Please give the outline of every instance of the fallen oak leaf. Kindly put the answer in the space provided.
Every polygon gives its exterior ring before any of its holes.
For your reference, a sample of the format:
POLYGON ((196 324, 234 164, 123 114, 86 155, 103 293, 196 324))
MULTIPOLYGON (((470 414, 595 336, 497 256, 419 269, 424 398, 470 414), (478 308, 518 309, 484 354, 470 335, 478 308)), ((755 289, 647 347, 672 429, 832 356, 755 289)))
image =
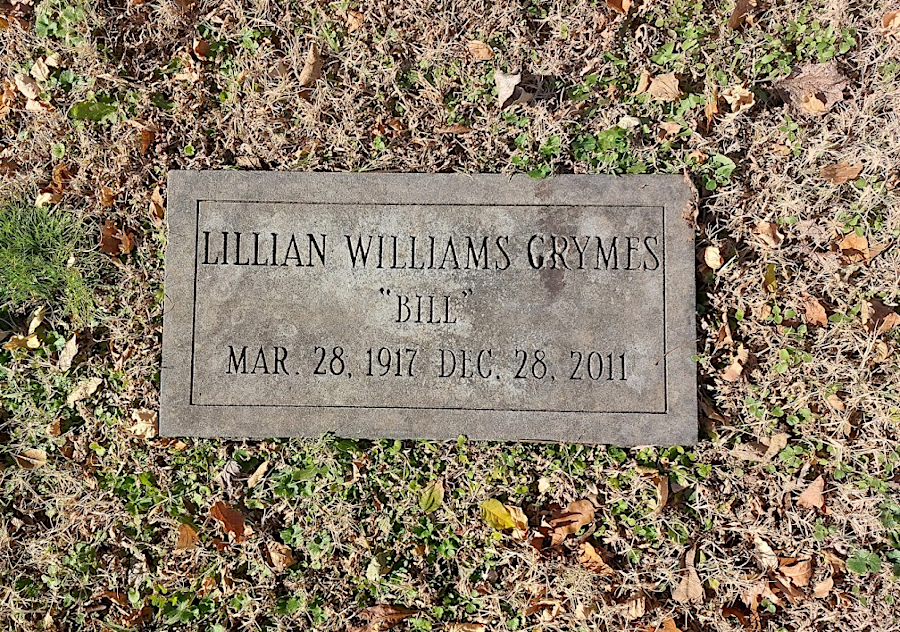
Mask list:
POLYGON ((593 545, 588 542, 584 542, 579 546, 578 559, 579 563, 584 567, 601 576, 610 576, 615 575, 615 571, 608 565, 601 554, 593 545))
POLYGON ((777 224, 774 223, 761 221, 756 224, 756 233, 765 244, 773 248, 777 247, 782 243, 784 236, 779 232, 777 224))
POLYGON ((196 530, 190 525, 186 523, 180 523, 178 534, 176 541, 176 549, 183 550, 190 550, 194 548, 199 540, 196 530))
POLYGON ((495 69, 494 74, 494 81, 497 92, 497 107, 503 109, 504 105, 512 98, 522 78, 522 74, 508 74, 495 69))
POLYGON ((467 49, 470 55, 477 61, 486 61, 491 59, 494 55, 493 49, 489 45, 482 41, 478 40, 470 40, 467 44, 467 49))
POLYGON ((156 412, 148 409, 133 410, 132 418, 135 422, 128 431, 136 437, 149 440, 157 436, 158 430, 158 416, 156 412))
POLYGON ((353 33, 361 27, 365 20, 365 14, 356 10, 348 9, 345 14, 345 19, 348 33, 353 33))
POLYGON ((664 101, 676 101, 681 97, 682 93, 679 86, 679 82, 675 73, 668 73, 651 78, 649 87, 647 89, 647 93, 652 97, 664 101))
POLYGON ((805 307, 805 320, 808 325, 815 325, 823 327, 828 327, 828 318, 826 310, 816 298, 811 296, 804 297, 805 307))
POLYGON ((40 467, 46 464, 47 460, 47 455, 44 450, 35 448, 29 448, 13 455, 16 462, 22 469, 32 470, 40 467))
POLYGON ((812 594, 814 598, 827 598, 834 586, 833 578, 829 576, 814 585, 812 594))
POLYGON ((818 116, 826 113, 836 104, 843 100, 843 91, 849 81, 839 71, 835 62, 831 61, 823 64, 806 64, 799 68, 792 71, 790 75, 776 84, 776 88, 783 100, 791 106, 794 110, 814 116, 818 116))
POLYGON ((68 396, 66 402, 70 406, 80 401, 85 399, 96 392, 102 383, 102 379, 98 377, 94 377, 81 381, 68 396))
POLYGON ((16 334, 12 336, 3 346, 4 349, 10 351, 14 351, 22 349, 31 350, 39 348, 40 344, 37 334, 21 335, 16 334))
POLYGON ((579 500, 571 502, 566 508, 565 511, 553 518, 549 522, 551 529, 550 533, 551 539, 551 543, 554 547, 559 544, 567 537, 577 532, 584 526, 590 523, 594 520, 595 511, 592 503, 588 500, 579 500))
POLYGON ((282 572, 291 566, 296 563, 296 559, 293 555, 291 548, 286 545, 273 540, 266 543, 267 550, 269 557, 271 563, 276 572, 282 572))
POLYGON ((100 248, 103 253, 113 256, 117 256, 121 254, 128 254, 134 249, 134 238, 127 228, 120 229, 116 223, 111 218, 107 218, 101 230, 100 237, 100 248))
POLYGON ((245 541, 250 533, 245 521, 243 514, 223 502, 217 502, 210 508, 210 515, 221 522, 226 532, 235 543, 245 541))
POLYGON ((857 178, 863 169, 863 163, 858 163, 851 165, 845 161, 841 161, 837 163, 823 166, 820 171, 821 176, 833 184, 842 184, 857 178))
POLYGON ((300 74, 299 79, 300 85, 305 88, 311 87, 322 75, 323 59, 316 44, 312 44, 309 48, 305 62, 300 74))
POLYGON ((732 362, 722 373, 722 378, 729 382, 734 382, 741 378, 745 365, 749 359, 749 351, 745 348, 743 344, 739 344, 738 349, 732 362))
POLYGON ((853 263, 864 262, 868 264, 871 261, 872 257, 867 239, 853 231, 846 236, 838 243, 838 247, 848 262, 853 263))
POLYGON ((825 483, 824 479, 821 475, 814 480, 798 498, 797 502, 798 506, 813 509, 811 508, 825 509, 825 504, 824 491, 825 483))
POLYGON ((357 616, 367 622, 365 629, 369 632, 380 632, 394 627, 405 619, 418 613, 418 610, 410 609, 400 606, 382 604, 369 607, 359 613, 357 616))
POLYGON ((697 602, 702 601, 704 593, 699 576, 694 566, 694 557, 697 549, 692 548, 687 553, 684 560, 684 573, 682 578, 678 585, 672 592, 672 596, 677 602, 684 603, 697 602))
POLYGON ((778 571, 798 587, 804 587, 808 585, 812 577, 812 567, 809 560, 799 560, 792 563, 781 565, 778 571))

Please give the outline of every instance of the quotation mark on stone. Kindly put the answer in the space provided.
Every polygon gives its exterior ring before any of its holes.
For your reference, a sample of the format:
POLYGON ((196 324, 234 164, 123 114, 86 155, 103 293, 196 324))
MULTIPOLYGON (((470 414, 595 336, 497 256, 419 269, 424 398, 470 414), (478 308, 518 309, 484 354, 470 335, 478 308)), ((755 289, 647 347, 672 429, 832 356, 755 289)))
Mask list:
POLYGON ((379 293, 383 295, 390 295, 391 291, 389 290, 391 289, 379 288, 379 293))

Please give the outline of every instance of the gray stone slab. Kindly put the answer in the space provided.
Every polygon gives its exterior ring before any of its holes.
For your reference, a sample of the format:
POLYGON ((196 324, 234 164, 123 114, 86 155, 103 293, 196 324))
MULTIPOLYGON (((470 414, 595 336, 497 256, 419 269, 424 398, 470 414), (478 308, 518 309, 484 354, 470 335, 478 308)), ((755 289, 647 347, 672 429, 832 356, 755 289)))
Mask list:
POLYGON ((160 431, 165 436, 244 437, 315 436, 331 431, 340 436, 443 439, 536 440, 625 445, 688 444, 696 441, 695 297, 693 229, 683 216, 692 203, 692 189, 680 176, 559 176, 544 180, 496 175, 174 171, 169 173, 165 303, 160 431))

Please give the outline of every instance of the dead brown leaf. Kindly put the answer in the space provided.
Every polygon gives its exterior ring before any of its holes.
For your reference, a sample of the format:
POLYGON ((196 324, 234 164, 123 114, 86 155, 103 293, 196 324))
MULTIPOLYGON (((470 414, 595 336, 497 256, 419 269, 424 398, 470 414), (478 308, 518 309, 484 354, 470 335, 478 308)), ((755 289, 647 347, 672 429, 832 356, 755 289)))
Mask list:
POLYGON ((819 476, 814 480, 798 498, 797 505, 806 508, 813 508, 824 509, 825 505, 824 491, 825 483, 823 476, 819 476))
POLYGON ((299 80, 302 87, 311 87, 322 75, 323 59, 316 44, 311 44, 307 54, 304 66, 300 74, 299 80))
POLYGON ((247 482, 248 489, 251 489, 257 485, 261 481, 267 470, 269 466, 269 461, 263 461, 256 469, 253 473, 249 478, 247 482))
POLYGON ((632 0, 607 0, 607 6, 616 12, 621 14, 625 14, 629 12, 632 7, 632 0))
POLYGON ((100 250, 106 254, 113 256, 128 254, 134 249, 134 238, 132 233, 126 228, 120 228, 111 218, 107 218, 101 230, 100 239, 100 250))
POLYGON ((536 598, 531 600, 525 609, 524 614, 530 616, 537 614, 539 619, 543 622, 552 622, 561 611, 561 604, 560 600, 551 598, 536 598))
POLYGON ((199 540, 196 530, 190 525, 186 523, 180 523, 178 535, 176 542, 176 549, 185 550, 190 550, 194 548, 199 540))
POLYGON ((593 505, 589 500, 572 501, 567 507, 564 512, 551 519, 549 523, 551 528, 551 541, 553 546, 560 544, 566 537, 577 532, 584 526, 592 522, 594 518, 595 512, 593 505))
POLYGON ((643 69, 639 77, 638 83, 636 87, 635 94, 641 94, 647 92, 650 85, 651 77, 649 70, 643 69))
POLYGON ((664 101, 677 101, 682 95, 679 85, 679 81, 675 73, 668 73, 651 78, 647 93, 652 97, 664 101))
POLYGON ((850 233, 839 242, 838 246, 847 261, 851 263, 865 262, 868 263, 871 259, 871 255, 868 242, 864 236, 860 236, 855 231, 850 233))
POLYGON ((736 30, 740 29, 748 19, 748 17, 752 9, 756 7, 756 0, 737 0, 734 9, 726 23, 729 29, 736 30))
POLYGON ((159 186, 155 186, 150 197, 149 207, 150 217, 158 219, 163 219, 165 214, 165 203, 159 186))
POLYGON ((732 86, 722 91, 721 96, 730 107, 732 115, 740 114, 747 111, 753 107, 755 103, 755 98, 753 93, 742 86, 732 86))
POLYGON ((668 500, 669 490, 669 480, 667 476, 663 474, 657 474, 652 476, 653 483, 657 490, 658 502, 653 511, 653 515, 657 515, 661 514, 668 500))
POLYGON ((474 131, 473 128, 458 123, 445 126, 435 128, 435 132, 439 134, 453 134, 457 135, 464 134, 474 131))
POLYGON ((829 576, 814 585, 812 594, 814 598, 825 598, 829 596, 834 586, 833 578, 829 576))
POLYGON ((278 572, 284 571, 296 562, 292 552, 291 548, 284 544, 271 540, 266 543, 267 549, 272 567, 278 572))
POLYGON ((789 76, 776 84, 776 88, 784 101, 796 111, 815 116, 821 115, 831 110, 833 106, 843 100, 843 91, 849 82, 839 71, 835 62, 831 61, 823 64, 806 64, 798 69, 793 70, 789 76))
POLYGON ((766 245, 773 248, 777 247, 782 243, 784 236, 779 232, 777 224, 768 222, 761 221, 756 224, 756 233, 766 245))
POLYGON ((495 69, 494 74, 494 80, 497 91, 497 107, 502 109, 507 102, 511 100, 521 81, 521 74, 507 74, 495 69))
POLYGON ((823 327, 828 327, 828 317, 824 308, 816 298, 811 296, 807 296, 804 298, 805 306, 805 320, 808 325, 815 325, 823 327))
POLYGON ((722 372, 722 378, 729 382, 734 382, 740 379, 743 372, 744 366, 747 362, 749 358, 749 351, 745 348, 743 344, 739 344, 738 349, 734 358, 730 365, 722 372))
POLYGON ((477 623, 455 622, 447 625, 446 628, 447 632, 486 632, 487 629, 485 624, 477 623))
POLYGON ((900 36, 900 11, 892 11, 885 14, 882 18, 881 23, 883 31, 886 35, 896 36, 900 36))
POLYGON ((820 171, 821 176, 830 182, 836 184, 840 184, 857 179, 862 170, 863 166, 862 162, 851 165, 845 161, 841 161, 837 163, 823 166, 820 171))
POLYGON ((704 594, 702 584, 694 566, 694 558, 696 553, 696 549, 692 548, 687 553, 684 560, 684 569, 683 576, 677 587, 672 592, 672 597, 677 601, 681 603, 697 602, 702 601, 704 594))
POLYGON ((98 377, 94 377, 81 381, 68 396, 66 401, 68 405, 72 405, 77 402, 85 399, 96 392, 102 383, 102 379, 98 377))
POLYGON ((364 629, 368 632, 380 632, 394 627, 405 619, 418 613, 418 610, 408 609, 401 606, 382 604, 369 607, 360 612, 358 616, 368 623, 364 629))
POLYGON ((244 517, 241 513, 223 502, 217 502, 210 508, 210 515, 221 522, 226 532, 231 538, 233 542, 241 542, 246 540, 248 535, 244 517))
POLYGON ((37 334, 30 334, 28 335, 13 335, 3 346, 4 349, 10 351, 14 351, 22 349, 31 350, 39 348, 40 344, 37 334))
POLYGON ((634 620, 643 616, 646 612, 646 599, 645 595, 641 593, 637 593, 637 594, 625 602, 625 617, 629 620, 634 620))
POLYGON ((861 319, 869 332, 883 333, 892 329, 900 325, 900 316, 893 307, 886 306, 882 302, 875 299, 867 300, 862 301, 862 308, 860 313, 861 319))
POLYGON ((787 578, 798 587, 804 587, 808 585, 812 577, 812 568, 810 560, 800 560, 785 564, 780 565, 779 572, 787 578))
POLYGON ((724 259, 721 254, 719 247, 710 245, 704 249, 704 261, 709 268, 713 270, 718 270, 724 263, 724 259))
POLYGON ((348 32, 352 33, 358 30, 363 24, 365 20, 365 14, 359 11, 348 9, 345 15, 345 20, 348 32))
POLYGON ((47 460, 47 455, 44 450, 35 448, 29 448, 13 454, 14 459, 19 466, 24 469, 33 470, 46 464, 47 460))
POLYGON ((134 422, 129 431, 133 436, 147 440, 152 439, 157 436, 158 430, 158 416, 156 412, 148 409, 141 409, 133 411, 132 416, 134 422))
POLYGON ((28 100, 36 100, 40 93, 40 89, 36 81, 31 76, 20 73, 14 76, 13 80, 14 84, 20 93, 28 100))
POLYGON ((593 545, 588 542, 584 542, 579 546, 578 556, 578 560, 581 565, 595 573, 602 576, 610 576, 615 575, 615 571, 606 563, 603 557, 600 553, 593 545))
POLYGON ((155 141, 156 134, 154 130, 146 128, 141 129, 140 152, 142 155, 146 155, 150 147, 155 141))
POLYGON ((114 205, 117 194, 113 189, 107 186, 102 186, 98 198, 102 206, 106 208, 111 207, 114 205))
POLYGON ((491 59, 494 55, 493 49, 489 45, 482 41, 478 40, 470 40, 467 44, 467 48, 470 55, 477 61, 486 61, 491 59))

